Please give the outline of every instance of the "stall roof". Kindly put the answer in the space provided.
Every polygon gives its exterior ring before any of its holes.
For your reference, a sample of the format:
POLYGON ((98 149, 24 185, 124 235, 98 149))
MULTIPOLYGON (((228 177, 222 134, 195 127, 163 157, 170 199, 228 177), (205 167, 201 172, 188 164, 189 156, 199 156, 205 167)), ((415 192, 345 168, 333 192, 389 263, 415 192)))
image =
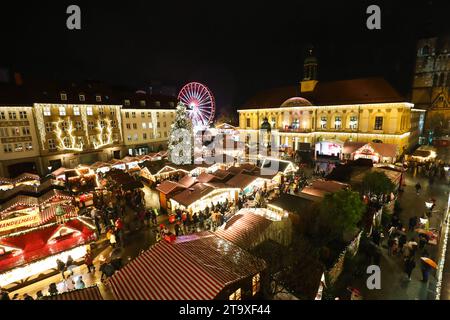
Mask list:
POLYGON ((19 195, 11 199, 2 205, 0 213, 3 217, 4 213, 8 212, 10 208, 17 206, 23 205, 27 207, 37 207, 39 206, 39 202, 37 197, 27 196, 23 195, 19 195))
POLYGON ((320 190, 331 193, 337 192, 344 189, 348 188, 350 186, 347 184, 336 181, 330 180, 316 180, 312 182, 311 186, 312 188, 320 190))
POLYGON ((92 301, 103 300, 103 298, 98 287, 96 285, 91 287, 71 291, 60 294, 49 296, 47 296, 43 299, 48 300, 78 300, 76 301, 88 300, 92 301))
POLYGON ((282 209, 292 213, 301 213, 301 211, 305 210, 312 206, 316 201, 310 198, 306 197, 302 197, 297 195, 285 194, 281 194, 279 197, 269 202, 268 204, 282 209))
POLYGON ((67 200, 71 200, 73 198, 68 193, 60 190, 54 189, 52 189, 43 195, 38 198, 39 204, 46 202, 53 198, 63 198, 67 200))
POLYGON ((401 179, 402 172, 399 171, 394 169, 389 169, 377 167, 373 167, 368 170, 364 171, 354 175, 350 180, 354 183, 361 183, 363 180, 365 175, 369 172, 381 172, 385 173, 388 178, 395 184, 398 184, 400 181, 400 177, 401 179))
POLYGON ((380 154, 383 157, 388 157, 393 158, 397 156, 398 152, 398 147, 396 144, 380 143, 371 142, 367 143, 356 142, 352 142, 348 141, 350 142, 345 142, 343 148, 343 153, 348 154, 350 154, 366 147, 367 146, 372 147, 376 153, 380 154))
POLYGON ((213 175, 218 179, 222 181, 224 181, 232 177, 233 175, 232 173, 222 169, 219 169, 215 171, 211 174, 213 175))
POLYGON ((182 190, 186 188, 182 185, 178 183, 167 180, 164 181, 156 187, 156 190, 166 195, 178 190, 182 190))
POLYGON ((218 179, 216 177, 212 174, 207 173, 203 172, 197 178, 198 182, 202 183, 206 183, 211 182, 218 179))
POLYGON ((40 179, 39 175, 31 173, 23 173, 18 176, 12 179, 15 184, 20 182, 27 181, 39 181, 40 179))
POLYGON ((243 173, 239 173, 228 181, 226 184, 234 188, 244 189, 258 178, 259 177, 243 173))
POLYGON ((142 168, 147 168, 148 171, 153 175, 157 174, 157 173, 167 165, 166 161, 161 160, 153 161, 147 160, 143 162, 138 165, 142 168))
POLYGON ((215 188, 202 183, 198 183, 196 184, 195 184, 189 188, 173 196, 172 199, 182 205, 186 207, 187 207, 213 191, 215 188))
POLYGON ((243 214, 236 214, 227 221, 225 225, 216 230, 216 235, 246 250, 251 249, 265 231, 273 222, 263 216, 251 213, 247 213, 243 214))
POLYGON ((205 232, 186 236, 180 237, 172 244, 165 241, 161 241, 126 265, 109 279, 114 296, 119 300, 210 300, 215 298, 228 286, 245 278, 250 277, 264 270, 266 266, 264 261, 255 257, 232 243, 221 238, 210 232, 205 232))
POLYGON ((129 174, 121 170, 110 170, 104 175, 108 178, 109 178, 119 185, 125 190, 130 190, 134 189, 143 188, 143 184, 135 179, 129 174))
POLYGON ((51 173, 54 177, 56 177, 60 175, 63 175, 67 169, 63 167, 61 167, 55 170, 51 173))
POLYGON ((187 175, 186 174, 183 178, 178 181, 178 183, 182 185, 187 188, 188 188, 195 184, 196 183, 196 179, 194 177, 187 175))

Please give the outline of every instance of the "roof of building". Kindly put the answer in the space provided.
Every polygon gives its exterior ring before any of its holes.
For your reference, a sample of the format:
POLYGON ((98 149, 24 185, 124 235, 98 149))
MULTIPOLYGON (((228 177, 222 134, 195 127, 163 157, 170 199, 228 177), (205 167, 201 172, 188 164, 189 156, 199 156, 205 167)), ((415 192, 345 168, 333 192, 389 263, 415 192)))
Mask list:
POLYGON ((103 300, 103 298, 98 287, 96 285, 94 286, 82 289, 74 290, 62 293, 63 294, 52 295, 44 297, 44 300, 79 300, 77 301, 88 300, 92 301, 99 300, 103 300))
POLYGON ((114 295, 118 300, 210 300, 216 297, 228 286, 245 278, 250 277, 265 269, 266 265, 264 261, 253 256, 236 245, 219 237, 211 232, 204 232, 178 238, 173 244, 165 241, 161 241, 133 260, 111 277, 109 281, 114 295))
POLYGON ((292 213, 301 213, 302 210, 307 210, 315 201, 307 198, 289 194, 281 194, 279 197, 269 202, 268 204, 282 209, 292 213))
POLYGON ((156 187, 156 189, 166 195, 178 190, 182 190, 186 188, 184 185, 174 182, 167 180, 164 181, 156 187))
POLYGON ((187 188, 188 188, 195 184, 197 179, 189 175, 186 175, 177 182, 182 185, 187 188))
POLYGON ((398 147, 396 144, 382 143, 368 142, 370 143, 354 142, 345 142, 343 148, 343 153, 350 154, 359 150, 364 150, 366 146, 372 149, 383 157, 389 157, 393 158, 397 156, 398 152, 398 147))
MULTIPOLYGON (((402 102, 406 100, 384 79, 379 77, 368 77, 355 79, 324 82, 319 81, 311 93, 300 93, 300 86, 291 86, 271 89, 260 92, 246 102, 240 109, 267 108, 274 108, 282 106, 283 102, 288 102, 291 98, 295 102, 296 97, 302 96, 302 98, 316 106, 327 105, 361 104, 376 103, 402 102)), ((289 104, 288 107, 295 107, 289 104)))
POLYGON ((247 174, 243 173, 239 173, 228 181, 226 184, 234 188, 244 189, 258 178, 257 176, 247 174))
POLYGON ((177 194, 172 197, 173 200, 186 207, 197 201, 214 190, 214 188, 213 187, 206 184, 200 183, 196 183, 198 184, 195 184, 189 188, 177 194))
POLYGON ((288 99, 281 104, 281 107, 295 107, 308 106, 312 106, 312 103, 306 99, 301 97, 293 97, 288 99))

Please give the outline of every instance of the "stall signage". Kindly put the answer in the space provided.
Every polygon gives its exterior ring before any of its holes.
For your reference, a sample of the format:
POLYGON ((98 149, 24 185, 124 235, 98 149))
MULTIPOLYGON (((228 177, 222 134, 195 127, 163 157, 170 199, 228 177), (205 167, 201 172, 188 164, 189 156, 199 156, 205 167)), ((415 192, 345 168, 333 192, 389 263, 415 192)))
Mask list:
POLYGON ((17 228, 22 227, 30 226, 40 222, 40 216, 37 212, 37 214, 28 215, 0 221, 0 232, 2 232, 17 228))

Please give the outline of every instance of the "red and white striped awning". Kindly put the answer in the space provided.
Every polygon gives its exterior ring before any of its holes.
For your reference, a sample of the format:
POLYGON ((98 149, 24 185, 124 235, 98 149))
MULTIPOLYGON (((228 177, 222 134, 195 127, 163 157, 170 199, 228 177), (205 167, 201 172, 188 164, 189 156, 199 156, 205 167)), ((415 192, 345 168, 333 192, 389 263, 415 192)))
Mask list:
POLYGON ((56 295, 46 297, 46 300, 103 300, 103 298, 98 287, 97 286, 93 286, 88 288, 76 290, 71 291, 56 295))
POLYGON ((0 214, 2 217, 5 215, 9 212, 13 211, 15 208, 20 207, 29 208, 34 207, 38 207, 39 203, 38 198, 30 196, 20 195, 19 195, 8 201, 2 205, 2 211, 1 209, 0 214))
POLYGON ((260 215, 251 213, 246 213, 244 214, 236 214, 222 227, 217 229, 215 233, 220 237, 227 240, 244 249, 251 249, 261 237, 263 232, 269 227, 272 221, 260 215))
POLYGON ((40 197, 39 198, 39 204, 43 205, 49 202, 55 202, 53 203, 60 202, 65 202, 72 201, 73 197, 68 194, 67 193, 57 189, 52 189, 40 197))
POLYGON ((163 241, 159 242, 150 249, 139 256, 113 275, 109 280, 114 296, 119 300, 212 300, 227 286, 244 278, 252 276, 265 268, 265 263, 229 242, 217 237, 212 232, 202 233, 179 238, 174 244, 163 241))
MULTIPOLYGON (((52 220, 56 217, 56 214, 57 206, 52 206, 47 208, 40 212, 40 216, 41 222, 37 225, 41 225, 46 223, 52 220)), ((61 206, 62 210, 65 212, 64 217, 67 218, 74 218, 78 216, 77 209, 76 207, 72 206, 68 205, 70 206, 61 206)))

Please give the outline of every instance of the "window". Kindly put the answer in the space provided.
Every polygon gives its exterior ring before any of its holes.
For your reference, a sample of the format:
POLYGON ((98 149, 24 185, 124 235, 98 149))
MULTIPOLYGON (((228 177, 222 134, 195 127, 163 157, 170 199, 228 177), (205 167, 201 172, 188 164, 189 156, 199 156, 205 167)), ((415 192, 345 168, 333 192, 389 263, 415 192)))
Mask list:
POLYGON ((45 129, 47 133, 49 133, 53 131, 53 124, 52 122, 49 122, 45 123, 45 129))
POLYGON ((111 108, 110 113, 110 114, 113 118, 115 115, 115 109, 111 108))
POLYGON ((128 118, 129 118, 129 112, 125 112, 125 117, 128 118))
POLYGON ((131 129, 131 124, 129 123, 127 123, 126 126, 127 129, 131 129))
POLYGON ((164 137, 167 138, 167 132, 164 132, 164 137))
POLYGON ((73 113, 75 116, 79 116, 80 114, 80 108, 78 107, 73 107, 73 113))
POLYGON ((141 107, 145 107, 146 105, 146 101, 144 100, 140 100, 140 105, 141 107))
POLYGON ((342 125, 341 116, 336 116, 335 119, 335 129, 341 129, 342 125))
POLYGON ((238 289, 229 296, 229 300, 241 300, 241 288, 238 289))
POLYGON ((357 117, 355 116, 350 116, 349 123, 349 127, 350 129, 355 130, 357 129, 357 117))
POLYGON ((75 125, 76 130, 81 130, 83 129, 83 125, 81 121, 77 121, 76 120, 75 125))
POLYGON ((66 111, 65 107, 59 107, 59 114, 60 116, 64 116, 66 115, 66 111))
POLYGON ((48 141, 48 145, 50 150, 56 150, 56 146, 55 141, 54 139, 49 139, 48 141))
POLYGON ((143 133, 143 139, 146 140, 147 140, 147 133, 143 133))
POLYGON ((132 139, 131 135, 129 135, 128 134, 127 139, 129 142, 133 140, 132 139))
POLYGON ((119 134, 115 133, 113 135, 113 141, 114 141, 118 142, 119 140, 119 134))
POLYGON ((134 134, 133 139, 135 141, 139 140, 138 139, 138 134, 134 134))
POLYGON ((153 126, 151 122, 148 123, 148 128, 151 129, 153 128, 153 126))
POLYGON ((31 142, 26 142, 24 145, 26 151, 30 151, 33 150, 33 147, 31 142))
POLYGON ((0 118, 1 120, 5 120, 6 118, 5 113, 6 112, 2 111, 0 113, 0 118))
POLYGON ((155 105, 156 107, 160 107, 160 101, 155 101, 155 105))
POLYGON ((101 107, 99 109, 99 114, 100 116, 104 116, 104 109, 105 108, 101 107))
POLYGON ((105 128, 106 124, 105 126, 105 122, 106 121, 102 120, 100 122, 100 128, 105 128))
POLYGON ((8 129, 6 128, 0 128, 0 137, 7 137, 9 136, 8 131, 8 129))
POLYGON ((96 95, 96 102, 101 102, 102 100, 101 95, 96 95))
POLYGON ((146 129, 147 127, 146 123, 144 123, 146 122, 142 123, 142 129, 146 129))
POLYGON ((14 136, 20 136, 20 131, 18 127, 14 127, 16 128, 11 128, 11 135, 14 136))
POLYGON ((379 116, 380 117, 375 117, 375 121, 374 130, 382 130, 383 124, 383 117, 379 116))
POLYGON ((251 120, 252 119, 248 118, 246 120, 246 127, 250 127, 251 125, 251 120))
POLYGON ((174 107, 174 102, 172 101, 170 102, 169 103, 169 107, 174 107))
POLYGON ((14 151, 17 152, 22 152, 24 150, 23 147, 22 143, 18 143, 14 144, 14 151))
POLYGON ((4 151, 5 153, 9 153, 13 152, 13 149, 11 144, 8 144, 4 145, 4 151))
POLYGON ((157 122, 157 128, 160 128, 160 122, 157 122))
POLYGON ((260 290, 260 275, 258 272, 252 279, 252 295, 255 296, 260 290))
POLYGON ((82 137, 77 137, 77 145, 80 146, 84 145, 84 138, 82 137))
POLYGON ((69 146, 70 145, 70 141, 69 137, 64 137, 63 142, 65 146, 69 146))
POLYGON ((20 111, 19 114, 19 118, 23 120, 26 119, 27 119, 27 115, 26 111, 20 111))
POLYGON ((150 132, 149 135, 149 139, 153 139, 154 137, 153 136, 153 132, 150 132))
POLYGON ((84 102, 85 100, 85 95, 83 94, 79 94, 79 101, 84 102))
POLYGON ((158 112, 156 112, 157 117, 161 116, 160 115, 160 113, 158 112))
POLYGON ((322 116, 321 119, 320 125, 321 129, 326 129, 327 127, 327 118, 326 116, 322 116))
POLYGON ((145 112, 141 112, 141 117, 144 118, 145 118, 145 112))
POLYGON ((130 100, 129 99, 125 99, 124 101, 124 105, 126 106, 130 106, 130 100))
POLYGON ((163 122, 163 126, 164 128, 168 126, 167 125, 166 122, 163 122))
POLYGON ((63 101, 67 101, 67 94, 63 93, 60 94, 60 99, 63 101))
POLYGON ((117 122, 114 120, 111 121, 111 126, 112 128, 116 128, 117 126, 117 122))
POLYGON ((102 134, 102 138, 104 142, 107 142, 108 141, 108 137, 105 133, 103 136, 102 134))
POLYGON ((28 127, 23 127, 22 130, 22 134, 25 136, 29 136, 30 134, 30 128, 28 127))
POLYGON ((51 108, 49 107, 44 107, 44 111, 42 112, 44 112, 44 116, 51 116, 51 108))
POLYGON ((16 120, 17 118, 16 112, 11 112, 11 110, 8 114, 9 116, 9 120, 16 120))
POLYGON ((64 120, 61 124, 61 128, 63 131, 67 131, 68 127, 68 123, 65 121, 64 120))
POLYGON ((137 124, 135 123, 133 123, 133 129, 137 129, 137 124))
POLYGON ((149 113, 147 115, 150 119, 152 115, 151 116, 151 112, 147 112, 149 113))
POLYGON ((93 130, 94 128, 94 122, 93 121, 89 121, 88 124, 88 128, 89 130, 93 130))
POLYGON ((132 112, 132 118, 136 118, 136 112, 132 112))
POLYGON ((88 116, 92 116, 93 114, 93 109, 90 105, 88 108, 87 106, 87 114, 88 116))

